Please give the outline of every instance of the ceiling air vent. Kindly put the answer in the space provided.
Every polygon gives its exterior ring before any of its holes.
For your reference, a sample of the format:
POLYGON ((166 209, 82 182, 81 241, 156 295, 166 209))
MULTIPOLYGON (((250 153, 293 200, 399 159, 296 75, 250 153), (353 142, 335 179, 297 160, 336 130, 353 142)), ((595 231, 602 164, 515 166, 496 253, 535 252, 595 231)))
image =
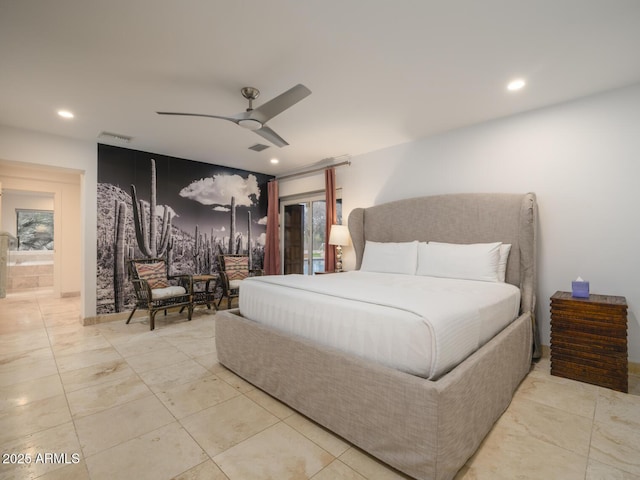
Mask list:
POLYGON ((248 148, 251 150, 258 152, 262 151, 268 148, 269 148, 269 146, 262 144, 257 143, 257 144, 254 145, 248 148))
POLYGON ((132 139, 133 138, 125 135, 108 132, 102 131, 98 136, 98 138, 106 140, 119 142, 124 143, 130 143, 132 139))

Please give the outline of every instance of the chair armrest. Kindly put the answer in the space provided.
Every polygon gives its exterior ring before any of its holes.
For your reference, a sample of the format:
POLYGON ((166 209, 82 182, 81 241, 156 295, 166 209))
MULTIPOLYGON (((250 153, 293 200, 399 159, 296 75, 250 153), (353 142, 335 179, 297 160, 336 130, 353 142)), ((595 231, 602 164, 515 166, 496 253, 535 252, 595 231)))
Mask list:
POLYGON ((135 284, 139 284, 139 287, 142 292, 140 293, 144 293, 146 294, 146 298, 148 301, 152 299, 152 294, 151 289, 147 281, 143 279, 132 279, 132 283, 134 284, 134 290, 135 288, 135 284))
POLYGON ((226 272, 225 271, 221 271, 219 272, 220 278, 220 282, 224 292, 228 292, 229 290, 229 285, 230 287, 228 276, 226 272))

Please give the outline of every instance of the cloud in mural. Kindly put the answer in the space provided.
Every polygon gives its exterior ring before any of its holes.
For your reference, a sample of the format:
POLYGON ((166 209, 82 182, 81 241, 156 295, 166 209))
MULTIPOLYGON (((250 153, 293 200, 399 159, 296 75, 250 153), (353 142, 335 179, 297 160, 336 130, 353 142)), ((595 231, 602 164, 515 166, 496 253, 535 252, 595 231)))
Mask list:
POLYGON ((230 210, 230 208, 228 207, 221 206, 217 206, 213 208, 214 211, 227 212, 231 211, 230 210))
POLYGON ((156 212, 159 217, 163 217, 164 215, 164 209, 167 208, 172 218, 174 218, 179 217, 179 216, 172 207, 171 207, 167 205, 157 205, 156 208, 156 212))
POLYGON ((232 175, 226 175, 221 174, 201 179, 193 182, 179 192, 180 196, 196 201, 204 205, 230 205, 231 201, 231 196, 235 198, 236 206, 251 206, 255 204, 260 193, 256 176, 250 173, 247 180, 236 174, 232 175))
MULTIPOLYGON (((176 218, 180 216, 171 207, 167 205, 156 205, 156 216, 162 218, 163 218, 164 214, 164 209, 167 208, 172 218, 176 218)), ((142 202, 147 213, 148 214, 150 210, 150 204, 147 200, 142 200, 142 202)))
POLYGON ((256 240, 256 242, 259 246, 260 245, 264 246, 266 242, 266 235, 265 233, 261 233, 256 240))
POLYGON ((266 225, 267 223, 267 216, 265 216, 261 218, 256 222, 260 225, 266 225))

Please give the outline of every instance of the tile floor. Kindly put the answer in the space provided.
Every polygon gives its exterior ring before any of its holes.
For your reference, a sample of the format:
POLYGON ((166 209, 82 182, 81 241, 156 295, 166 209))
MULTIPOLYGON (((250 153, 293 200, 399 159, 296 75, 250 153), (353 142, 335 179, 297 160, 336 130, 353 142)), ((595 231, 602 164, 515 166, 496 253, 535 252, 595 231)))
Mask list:
MULTIPOLYGON (((215 317, 199 309, 191 323, 175 317, 170 323, 159 314, 156 331, 149 332, 147 320, 137 320, 128 326, 121 321, 82 328, 78 322, 79 298, 55 299, 48 294, 28 294, 0 298, 0 451, 6 463, 0 463, 0 479, 205 479, 209 480, 300 479, 326 480, 398 479, 405 478, 242 380, 218 364, 214 345, 215 317), (31 464, 11 463, 29 457, 31 464)), ((625 480, 640 479, 640 378, 632 377, 630 395, 550 376, 548 359, 538 362, 517 391, 513 403, 455 479, 550 479, 625 480)))

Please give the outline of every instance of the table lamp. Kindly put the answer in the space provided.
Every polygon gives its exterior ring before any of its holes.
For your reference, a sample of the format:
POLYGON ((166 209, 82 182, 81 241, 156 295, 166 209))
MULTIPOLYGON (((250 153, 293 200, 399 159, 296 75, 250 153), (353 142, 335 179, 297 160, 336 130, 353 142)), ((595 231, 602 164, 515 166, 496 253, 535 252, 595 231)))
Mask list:
POLYGON ((331 227, 329 239, 329 245, 336 245, 336 272, 342 272, 342 246, 346 246, 350 244, 350 236, 348 228, 346 225, 332 225, 331 227))

